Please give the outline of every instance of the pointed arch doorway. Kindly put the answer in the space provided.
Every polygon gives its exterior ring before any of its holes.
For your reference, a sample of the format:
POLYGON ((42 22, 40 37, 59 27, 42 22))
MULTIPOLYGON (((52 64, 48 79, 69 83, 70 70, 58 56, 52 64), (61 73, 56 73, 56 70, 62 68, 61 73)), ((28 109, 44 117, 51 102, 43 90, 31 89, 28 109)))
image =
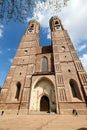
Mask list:
POLYGON ((40 111, 49 111, 50 109, 50 102, 48 97, 44 95, 44 97, 43 95, 40 101, 40 111))
POLYGON ((39 111, 52 112, 56 112, 57 110, 56 95, 55 91, 55 87, 53 83, 49 78, 45 77, 41 77, 32 87, 31 94, 30 102, 30 106, 29 110, 32 111, 39 111))

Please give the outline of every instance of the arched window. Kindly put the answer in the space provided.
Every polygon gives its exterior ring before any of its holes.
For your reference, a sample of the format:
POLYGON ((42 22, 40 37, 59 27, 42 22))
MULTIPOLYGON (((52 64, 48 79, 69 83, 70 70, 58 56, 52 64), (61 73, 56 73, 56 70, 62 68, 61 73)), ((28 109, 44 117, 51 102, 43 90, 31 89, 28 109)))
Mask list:
POLYGON ((42 60, 42 72, 47 72, 48 70, 48 62, 46 57, 45 56, 42 60))
POLYGON ((66 50, 65 46, 62 46, 62 50, 65 51, 66 50))
POLYGON ((69 83, 70 85, 73 97, 75 97, 81 99, 80 91, 79 90, 77 82, 75 80, 71 79, 69 83))
POLYGON ((55 24, 59 24, 58 21, 55 21, 55 24))
POLYGON ((18 99, 19 99, 20 92, 21 88, 21 83, 19 81, 16 86, 17 86, 17 88, 15 98, 18 99))

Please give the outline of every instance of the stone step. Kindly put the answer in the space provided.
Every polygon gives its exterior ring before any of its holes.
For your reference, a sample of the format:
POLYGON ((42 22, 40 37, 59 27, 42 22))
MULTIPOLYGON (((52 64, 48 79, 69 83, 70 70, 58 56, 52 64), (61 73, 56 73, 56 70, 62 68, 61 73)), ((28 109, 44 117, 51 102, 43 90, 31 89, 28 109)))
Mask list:
MULTIPOLYGON (((3 109, 5 110, 1 109, 0 112, 1 115, 3 110, 5 112, 2 114, 9 115, 11 114, 18 115, 16 114, 21 115, 56 115, 56 113, 55 112, 51 112, 49 113, 45 111, 30 111, 29 113, 28 109, 20 109, 18 112, 18 109, 11 109, 7 110, 9 109, 3 109)), ((72 109, 61 109, 60 114, 58 112, 58 115, 72 115, 72 109)), ((79 115, 87 115, 87 109, 78 109, 77 111, 79 115)))

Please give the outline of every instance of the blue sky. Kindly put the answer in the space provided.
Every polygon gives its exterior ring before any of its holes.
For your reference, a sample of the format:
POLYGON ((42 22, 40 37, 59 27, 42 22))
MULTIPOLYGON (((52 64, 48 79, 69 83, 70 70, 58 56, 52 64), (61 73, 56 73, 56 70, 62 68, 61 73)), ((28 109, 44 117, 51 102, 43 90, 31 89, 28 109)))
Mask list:
POLYGON ((38 8, 39 4, 38 4, 33 12, 33 16, 26 19, 25 23, 22 24, 18 22, 14 22, 12 21, 7 24, 2 21, 2 23, 0 23, 0 86, 3 86, 6 76, 8 72, 13 59, 15 55, 17 49, 19 45, 20 41, 22 37, 25 32, 28 25, 28 21, 33 18, 38 20, 40 23, 41 30, 40 31, 40 44, 42 45, 46 45, 50 44, 50 34, 49 23, 49 19, 54 15, 58 15, 61 20, 64 27, 68 32, 74 45, 76 50, 83 65, 86 71, 87 71, 87 0, 70 0, 67 7, 64 7, 60 13, 54 10, 54 4, 51 9, 50 7, 49 9, 48 5, 43 8, 41 9, 43 10, 38 10, 38 8))

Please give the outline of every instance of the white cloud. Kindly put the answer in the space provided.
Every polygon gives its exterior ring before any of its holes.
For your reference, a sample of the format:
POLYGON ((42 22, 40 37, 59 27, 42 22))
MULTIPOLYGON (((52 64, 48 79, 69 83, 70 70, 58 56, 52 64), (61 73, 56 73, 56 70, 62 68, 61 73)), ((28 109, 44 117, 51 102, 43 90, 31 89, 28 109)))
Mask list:
POLYGON ((2 51, 0 49, 0 54, 2 54, 2 51))
MULTIPOLYGON (((48 33, 47 38, 48 39, 50 39, 51 38, 50 33, 50 29, 48 29, 49 25, 49 20, 52 16, 57 15, 58 15, 60 10, 60 5, 61 7, 64 6, 63 1, 61 0, 46 0, 46 2, 39 2, 41 1, 37 2, 36 7, 34 10, 32 19, 36 19, 40 24, 41 27, 45 28, 45 32, 47 30, 48 33)), ((26 22, 27 21, 28 23, 31 19, 32 18, 27 18, 26 22)), ((67 1, 69 0, 65 0, 67 1)))
POLYGON ((83 54, 82 58, 81 56, 80 59, 81 60, 84 67, 87 72, 87 54, 83 54))
POLYGON ((10 47, 9 49, 8 47, 7 51, 11 51, 10 47))
POLYGON ((6 75, 6 73, 2 71, 1 73, 0 71, 0 85, 2 88, 6 75))
MULTIPOLYGON (((36 9, 35 7, 33 18, 37 19, 40 23, 41 26, 46 28, 47 27, 49 26, 49 19, 54 15, 58 15, 60 18, 66 30, 67 29, 69 33, 69 34, 71 37, 72 41, 73 41, 75 46, 77 46, 80 41, 83 40, 87 40, 87 13, 86 15, 87 9, 87 0, 81 1, 83 0, 69 0, 68 5, 69 6, 64 7, 61 12, 55 10, 55 2, 53 1, 53 5, 50 9, 48 2, 49 2, 49 0, 47 0, 47 4, 43 7, 43 5, 41 5, 40 1, 38 5, 37 3, 36 9), (44 8, 40 10, 39 8, 40 6, 44 8)), ((52 2, 51 0, 50 1, 52 2)))
MULTIPOLYGON (((43 26, 48 27, 49 23, 48 25, 49 21, 49 19, 54 15, 58 15, 60 10, 62 9, 63 6, 64 8, 65 4, 64 5, 63 0, 47 0, 44 2, 40 2, 40 1, 36 3, 36 8, 34 10, 34 17, 40 21, 38 22, 40 22, 42 27, 45 27, 43 26)), ((65 0, 67 4, 67 2, 69 0, 65 0)))
POLYGON ((79 52, 80 52, 85 49, 87 48, 87 44, 82 44, 84 45, 78 45, 77 50, 79 52))
POLYGON ((50 29, 48 29, 47 39, 51 39, 50 29))
POLYGON ((0 39, 3 35, 3 30, 4 26, 0 24, 0 39))
POLYGON ((9 62, 12 63, 13 61, 12 57, 11 59, 10 57, 9 62))
POLYGON ((86 16, 87 8, 87 0, 81 1, 83 0, 70 0, 67 7, 63 9, 60 15, 60 16, 62 20, 62 22, 65 28, 68 30, 71 37, 74 42, 74 44, 78 44, 81 40, 84 41, 82 40, 87 40, 87 14, 86 16))
POLYGON ((26 22, 28 22, 32 19, 30 17, 27 17, 26 22))

